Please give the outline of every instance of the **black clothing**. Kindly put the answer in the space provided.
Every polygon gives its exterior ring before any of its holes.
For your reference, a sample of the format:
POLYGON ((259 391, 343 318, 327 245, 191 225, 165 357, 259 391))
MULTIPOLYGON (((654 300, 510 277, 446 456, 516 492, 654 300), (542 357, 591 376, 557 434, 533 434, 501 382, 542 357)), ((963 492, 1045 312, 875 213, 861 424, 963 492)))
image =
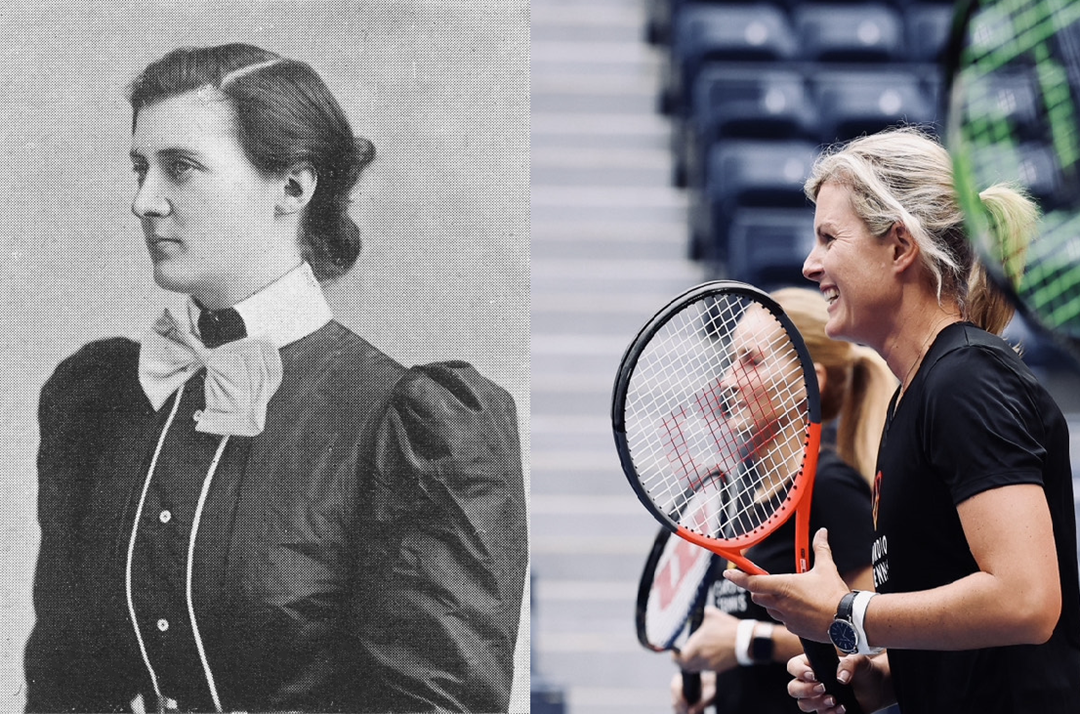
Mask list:
MULTIPOLYGON (((527 558, 523 485, 514 405, 510 396, 460 361, 406 369, 334 321, 280 350, 284 379, 269 404, 265 430, 256 437, 229 437, 207 494, 195 548, 192 595, 200 632, 224 710, 506 712, 527 558)), ((155 413, 137 382, 138 344, 119 338, 90 344, 61 364, 42 392, 39 509, 42 539, 34 590, 37 622, 26 648, 27 711, 128 711, 133 697, 155 693, 127 609, 125 567, 136 511, 156 444, 176 398, 155 413)), ((203 669, 193 642, 183 586, 192 508, 221 437, 194 431, 192 424, 204 398, 200 372, 185 385, 148 491, 133 546, 132 599, 162 693, 191 711, 213 709, 203 669)))
MULTIPOLYGON (((829 541, 839 572, 846 573, 867 567, 870 563, 870 545, 873 534, 870 510, 870 489, 865 479, 830 450, 824 449, 820 453, 811 505, 810 535, 823 527, 829 530, 829 541)), ((727 714, 763 714, 799 712, 797 701, 787 694, 787 685, 791 678, 786 669, 786 663, 775 663, 735 668, 717 675, 716 712, 727 714)), ((795 520, 793 516, 763 542, 750 549, 746 556, 766 571, 775 574, 795 572, 795 520)), ((741 619, 773 621, 765 609, 751 600, 747 592, 724 579, 719 579, 713 590, 714 605, 719 609, 741 619)))
POLYGON ((956 324, 940 332, 885 428, 878 460, 879 471, 875 490, 876 536, 874 547, 875 586, 882 593, 921 591, 951 583, 980 570, 969 550, 956 506, 985 490, 1013 484, 1039 484, 1045 490, 1053 523, 1063 602, 1061 618, 1049 642, 1038 646, 1014 646, 955 652, 889 649, 889 660, 900 707, 905 714, 926 712, 1031 713, 1075 712, 1080 701, 1080 599, 1067 424, 1055 403, 1007 343, 969 324, 956 324))

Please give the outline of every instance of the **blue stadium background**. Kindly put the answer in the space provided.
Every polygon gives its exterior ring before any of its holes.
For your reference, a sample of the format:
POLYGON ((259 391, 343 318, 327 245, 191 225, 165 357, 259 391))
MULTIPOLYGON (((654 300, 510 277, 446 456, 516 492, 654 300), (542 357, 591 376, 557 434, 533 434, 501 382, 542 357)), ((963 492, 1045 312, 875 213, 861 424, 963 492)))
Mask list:
MULTIPOLYGON (((950 2, 883 0, 876 2, 694 2, 675 0, 532 0, 532 386, 533 712, 640 714, 670 711, 668 683, 674 670, 666 656, 646 652, 635 642, 633 614, 637 580, 657 526, 637 502, 619 469, 609 426, 610 392, 620 354, 638 328, 668 297, 706 278, 729 277, 767 288, 806 283, 799 272, 812 237, 812 211, 801 188, 812 161, 822 146, 900 123, 919 124, 940 131, 942 79, 937 57, 949 34, 953 8, 950 2)), ((1026 359, 1068 413, 1073 435, 1074 475, 1080 479, 1080 379, 1060 352, 1015 320, 1007 334, 1024 345, 1026 359)), ((1023 114, 1034 105, 1024 85, 1006 85, 998 90, 999 111, 1023 114)), ((1032 162, 1020 178, 1037 197, 1049 188, 1042 164, 1032 162)))

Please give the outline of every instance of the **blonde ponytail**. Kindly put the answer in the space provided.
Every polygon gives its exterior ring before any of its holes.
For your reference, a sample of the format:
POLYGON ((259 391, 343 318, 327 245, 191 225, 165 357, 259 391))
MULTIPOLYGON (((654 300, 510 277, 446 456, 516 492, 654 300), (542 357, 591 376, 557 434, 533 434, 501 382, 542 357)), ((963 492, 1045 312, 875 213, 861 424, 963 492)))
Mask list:
MULTIPOLYGON (((995 243, 990 249, 993 254, 1002 256, 1000 267, 1015 288, 1019 285, 1025 269, 1027 248, 1036 235, 1039 218, 1039 210, 1035 203, 1020 190, 1005 184, 997 184, 979 193, 987 216, 990 239, 995 243)), ((990 333, 1001 334, 1015 312, 1006 296, 991 283, 982 265, 976 261, 969 275, 966 304, 968 320, 990 333)))

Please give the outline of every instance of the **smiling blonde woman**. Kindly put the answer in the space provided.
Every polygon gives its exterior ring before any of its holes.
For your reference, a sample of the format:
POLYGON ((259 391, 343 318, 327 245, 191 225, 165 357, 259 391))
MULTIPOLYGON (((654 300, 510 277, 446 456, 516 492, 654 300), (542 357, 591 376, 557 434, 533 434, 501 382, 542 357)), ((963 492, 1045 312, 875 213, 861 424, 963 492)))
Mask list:
MULTIPOLYGON (((996 335, 1012 314, 1006 303, 992 295, 972 252, 953 185, 952 158, 937 141, 911 128, 866 136, 827 152, 816 166, 806 190, 816 203, 816 242, 802 269, 828 300, 827 335, 869 345, 883 357, 899 382, 883 429, 874 488, 874 582, 877 593, 853 594, 837 573, 825 534, 817 534, 815 567, 805 575, 756 577, 728 573, 729 580, 754 592, 754 600, 803 637, 835 644, 853 655, 841 661, 839 678, 849 678, 864 709, 871 712, 897 701, 904 714, 948 712, 1074 712, 1080 693, 1080 595, 1068 427, 1054 400, 1006 342, 996 335)), ((1026 196, 1004 184, 986 188, 980 196, 995 220, 996 240, 1022 246, 1033 233, 1038 210, 1026 196)), ((836 703, 819 689, 802 658, 795 658, 788 668, 798 679, 788 686, 803 711, 836 712, 836 703)))

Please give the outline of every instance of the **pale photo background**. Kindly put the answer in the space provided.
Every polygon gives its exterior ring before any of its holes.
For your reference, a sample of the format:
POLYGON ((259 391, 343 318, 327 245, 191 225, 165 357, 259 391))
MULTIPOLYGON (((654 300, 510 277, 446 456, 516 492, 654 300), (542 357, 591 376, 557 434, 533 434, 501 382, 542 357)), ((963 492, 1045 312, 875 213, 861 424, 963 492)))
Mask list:
MULTIPOLYGON (((356 133, 374 142, 378 156, 361 179, 352 210, 365 242, 357 267, 327 292, 337 319, 406 365, 460 357, 511 392, 517 403, 526 467, 529 453, 529 13, 527 0, 197 0, 181 3, 164 0, 14 0, 0 14, 5 41, 0 53, 5 100, 0 105, 0 247, 0 487, 0 711, 20 711, 24 705, 22 651, 33 621, 31 582, 39 536, 35 512, 38 391, 58 362, 92 339, 117 335, 137 337, 165 307, 181 306, 182 300, 155 287, 139 224, 129 210, 135 186, 129 158, 131 113, 125 97, 126 85, 149 63, 177 46, 248 42, 313 65, 341 103, 356 133)), ((513 712, 528 712, 528 592, 518 643, 513 712)))

